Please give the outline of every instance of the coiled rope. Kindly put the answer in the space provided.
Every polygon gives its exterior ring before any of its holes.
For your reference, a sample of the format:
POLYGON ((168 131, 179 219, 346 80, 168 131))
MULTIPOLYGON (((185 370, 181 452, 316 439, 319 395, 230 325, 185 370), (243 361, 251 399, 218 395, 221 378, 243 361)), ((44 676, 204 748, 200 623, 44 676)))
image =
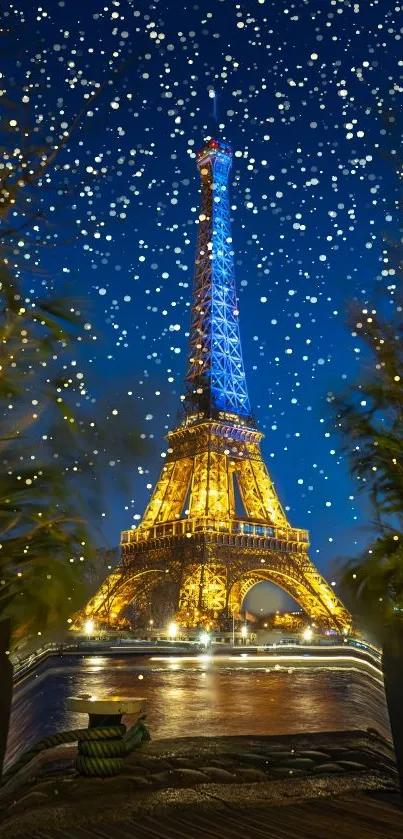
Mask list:
POLYGON ((119 774, 123 767, 123 757, 130 753, 144 741, 150 739, 150 735, 144 723, 145 716, 142 716, 127 732, 124 724, 73 730, 57 733, 44 738, 22 754, 18 760, 3 773, 1 784, 3 786, 42 751, 62 744, 78 742, 78 752, 75 763, 75 767, 79 774, 89 777, 106 777, 119 774))

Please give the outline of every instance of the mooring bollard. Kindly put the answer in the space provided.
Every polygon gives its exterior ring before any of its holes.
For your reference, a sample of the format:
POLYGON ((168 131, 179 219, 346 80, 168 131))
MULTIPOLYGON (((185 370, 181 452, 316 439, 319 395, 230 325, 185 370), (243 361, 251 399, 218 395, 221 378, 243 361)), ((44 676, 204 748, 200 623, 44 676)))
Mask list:
POLYGON ((108 697, 103 699, 96 696, 84 695, 74 697, 69 697, 67 703, 68 710, 89 714, 88 729, 83 729, 78 739, 78 752, 75 765, 79 774, 95 777, 105 777, 119 774, 123 767, 123 757, 144 739, 150 738, 143 722, 146 712, 146 698, 108 697), (122 715, 137 715, 137 721, 126 735, 126 727, 121 721, 122 715))

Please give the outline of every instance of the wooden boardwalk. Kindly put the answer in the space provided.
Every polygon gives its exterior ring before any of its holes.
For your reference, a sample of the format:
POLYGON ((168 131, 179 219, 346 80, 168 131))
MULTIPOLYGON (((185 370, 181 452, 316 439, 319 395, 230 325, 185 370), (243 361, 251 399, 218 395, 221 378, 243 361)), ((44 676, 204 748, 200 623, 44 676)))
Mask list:
POLYGON ((138 822, 125 820, 108 825, 100 824, 29 833, 29 839, 216 839, 302 839, 403 839, 403 807, 396 794, 386 794, 380 795, 363 794, 304 803, 297 805, 253 809, 240 811, 230 808, 213 812, 197 810, 156 817, 145 816, 138 822))

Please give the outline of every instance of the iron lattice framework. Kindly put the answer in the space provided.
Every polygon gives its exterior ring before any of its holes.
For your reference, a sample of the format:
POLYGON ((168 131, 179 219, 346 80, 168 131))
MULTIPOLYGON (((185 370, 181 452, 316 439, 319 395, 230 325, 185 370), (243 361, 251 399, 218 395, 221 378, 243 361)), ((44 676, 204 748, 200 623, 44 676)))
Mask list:
POLYGON ((134 602, 138 617, 152 615, 156 623, 175 615, 181 623, 190 627, 200 625, 223 626, 231 614, 240 614, 244 593, 261 580, 273 581, 294 598, 314 622, 341 630, 351 624, 350 616, 308 556, 308 533, 289 524, 262 456, 260 446, 262 437, 253 420, 246 386, 239 330, 233 259, 228 183, 232 154, 228 145, 212 140, 198 153, 198 166, 201 178, 201 207, 197 245, 189 352, 180 424, 168 434, 168 456, 139 527, 122 533, 122 557, 118 566, 87 605, 84 615, 102 623, 118 624, 128 604, 134 602))
POLYGON ((228 412, 251 421, 251 412, 245 377, 238 321, 238 309, 235 284, 228 181, 232 155, 230 148, 212 140, 208 146, 198 153, 198 167, 201 179, 201 209, 198 221, 198 234, 194 280, 192 314, 187 373, 185 377, 186 396, 184 401, 185 415, 189 417, 201 415, 216 419, 223 412, 228 412))

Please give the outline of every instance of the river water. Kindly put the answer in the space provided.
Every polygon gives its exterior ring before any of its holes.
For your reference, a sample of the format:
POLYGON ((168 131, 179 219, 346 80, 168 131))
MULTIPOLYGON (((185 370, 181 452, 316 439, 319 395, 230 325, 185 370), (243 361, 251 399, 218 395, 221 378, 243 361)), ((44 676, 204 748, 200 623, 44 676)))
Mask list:
POLYGON ((308 661, 303 668, 287 664, 276 670, 271 660, 196 657, 192 659, 125 656, 113 658, 89 655, 51 658, 15 689, 8 745, 7 762, 14 760, 18 754, 43 736, 59 731, 87 725, 87 716, 67 711, 67 697, 81 693, 102 696, 146 696, 148 705, 148 725, 153 738, 308 732, 373 727, 386 736, 390 736, 383 688, 377 679, 366 673, 337 668, 310 668, 308 661))

